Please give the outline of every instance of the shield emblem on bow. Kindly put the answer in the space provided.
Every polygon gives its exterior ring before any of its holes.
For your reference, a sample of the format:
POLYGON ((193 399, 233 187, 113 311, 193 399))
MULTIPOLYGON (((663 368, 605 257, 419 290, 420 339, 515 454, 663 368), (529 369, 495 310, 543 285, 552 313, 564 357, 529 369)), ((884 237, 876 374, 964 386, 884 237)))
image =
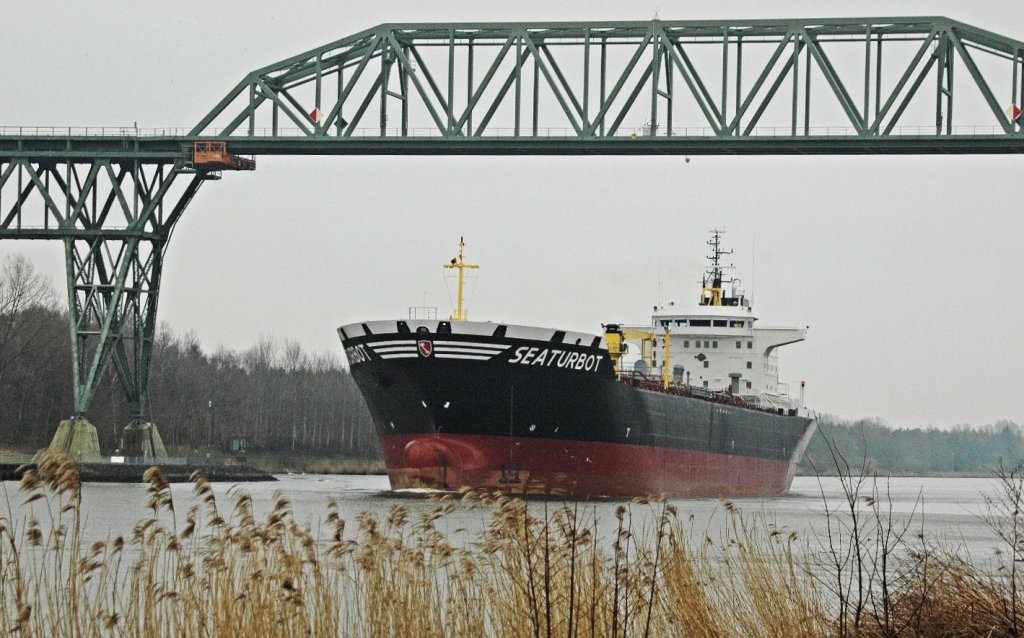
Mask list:
POLYGON ((419 340, 417 343, 418 350, 420 355, 425 358, 431 356, 433 351, 433 345, 431 341, 427 340, 419 340))

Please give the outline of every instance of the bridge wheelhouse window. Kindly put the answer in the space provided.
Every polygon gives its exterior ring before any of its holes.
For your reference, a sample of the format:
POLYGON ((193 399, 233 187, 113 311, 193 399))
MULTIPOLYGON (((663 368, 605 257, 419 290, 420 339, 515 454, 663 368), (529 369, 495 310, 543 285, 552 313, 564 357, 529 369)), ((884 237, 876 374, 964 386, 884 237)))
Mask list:
POLYGON ((711 320, 701 319, 693 319, 688 323, 693 327, 711 327, 711 320))
POLYGON ((741 328, 745 327, 745 322, 743 321, 731 321, 730 323, 730 327, 737 328, 741 328))
POLYGON ((726 327, 727 325, 727 321, 725 320, 714 320, 713 323, 714 327, 726 327))

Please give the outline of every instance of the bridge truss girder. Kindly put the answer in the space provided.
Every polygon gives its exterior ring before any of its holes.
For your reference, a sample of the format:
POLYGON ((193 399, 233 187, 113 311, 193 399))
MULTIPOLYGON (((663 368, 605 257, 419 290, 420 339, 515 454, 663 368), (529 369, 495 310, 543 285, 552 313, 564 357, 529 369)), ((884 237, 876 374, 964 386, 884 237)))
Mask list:
POLYGON ((101 158, 92 161, 42 162, 19 159, 0 162, 0 239, 60 239, 64 246, 72 357, 75 417, 84 417, 94 397, 96 387, 107 362, 112 361, 131 409, 133 422, 143 422, 164 254, 172 229, 205 178, 186 168, 184 162, 148 163, 101 158))
POLYGON ((58 239, 64 242, 73 355, 76 416, 87 412, 106 361, 112 360, 137 422, 144 413, 164 253, 173 227, 208 174, 194 171, 191 152, 196 141, 223 140, 235 154, 418 154, 812 154, 1024 153, 1021 120, 1005 114, 1006 107, 1024 105, 1024 43, 942 17, 805 20, 685 21, 478 24, 384 24, 251 72, 190 131, 42 134, 0 128, 0 239, 58 239), (958 129, 955 116, 978 128, 958 129))
POLYGON ((385 24, 250 73, 188 134, 240 141, 256 138, 290 139, 293 149, 308 139, 310 152, 367 138, 383 140, 427 138, 467 143, 494 138, 528 139, 555 137, 594 141, 619 137, 665 138, 763 139, 768 115, 776 121, 769 134, 793 143, 820 136, 874 139, 904 135, 908 109, 922 118, 921 103, 929 104, 925 127, 913 129, 919 138, 965 134, 954 127, 954 104, 959 101, 969 104, 968 117, 992 136, 1017 136, 1022 128, 1005 110, 1024 101, 1024 44, 944 17, 765 20, 725 22, 661 21, 621 23, 475 24, 385 24))

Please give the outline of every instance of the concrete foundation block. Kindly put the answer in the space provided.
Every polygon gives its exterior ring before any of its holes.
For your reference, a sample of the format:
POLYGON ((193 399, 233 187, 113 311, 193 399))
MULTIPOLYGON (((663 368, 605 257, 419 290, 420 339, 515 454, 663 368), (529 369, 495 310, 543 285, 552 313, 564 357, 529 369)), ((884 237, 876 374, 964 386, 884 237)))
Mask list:
POLYGON ((99 461, 101 454, 96 427, 85 419, 68 419, 61 421, 49 447, 50 450, 69 454, 75 461, 85 462, 99 461))
POLYGON ((133 423, 124 428, 122 439, 121 452, 126 457, 158 460, 167 458, 167 453, 156 425, 152 423, 133 423))

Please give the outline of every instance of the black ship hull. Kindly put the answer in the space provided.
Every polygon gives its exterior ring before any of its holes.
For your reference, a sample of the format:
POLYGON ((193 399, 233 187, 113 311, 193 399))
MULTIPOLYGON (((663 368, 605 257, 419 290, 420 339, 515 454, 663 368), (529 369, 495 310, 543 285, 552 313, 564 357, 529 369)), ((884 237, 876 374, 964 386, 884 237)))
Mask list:
POLYGON ((651 494, 682 496, 774 495, 786 492, 815 425, 811 419, 799 415, 755 409, 725 396, 698 397, 685 388, 667 388, 640 378, 619 380, 599 337, 551 331, 551 339, 536 339, 539 330, 493 324, 455 324, 457 331, 472 329, 472 334, 452 333, 449 322, 431 322, 430 330, 410 331, 403 321, 345 326, 340 332, 356 380, 372 414, 393 488, 491 489, 576 496, 624 497, 651 494))

